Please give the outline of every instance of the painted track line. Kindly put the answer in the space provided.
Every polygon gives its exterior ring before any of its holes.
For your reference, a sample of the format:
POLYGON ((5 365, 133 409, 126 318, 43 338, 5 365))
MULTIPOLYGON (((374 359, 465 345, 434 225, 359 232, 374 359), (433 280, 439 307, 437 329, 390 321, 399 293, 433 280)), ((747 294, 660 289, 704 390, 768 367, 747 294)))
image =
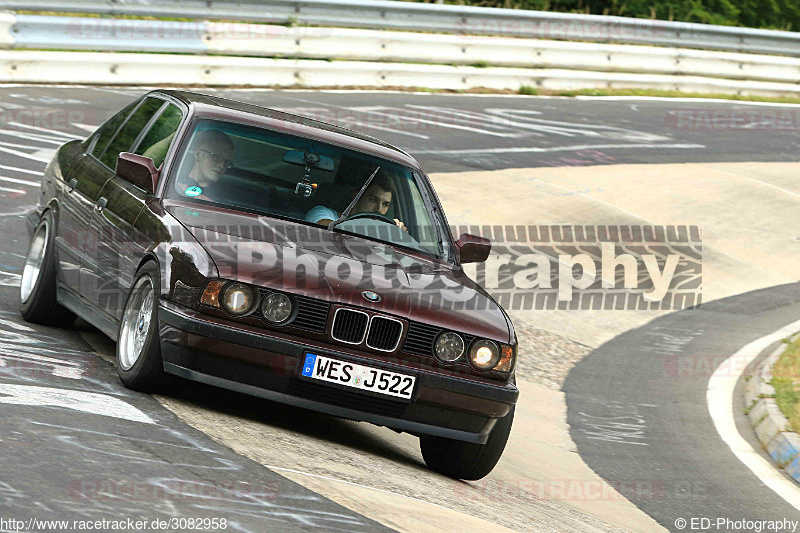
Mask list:
POLYGON ((0 176, 0 181, 4 181, 8 182, 36 187, 40 187, 41 183, 37 182, 12 178, 0 176))
POLYGON ((65 142, 72 140, 80 139, 80 137, 60 131, 18 122, 9 122, 7 126, 14 128, 22 128, 45 133, 48 137, 52 138, 56 136, 65 137, 65 142))
POLYGON ((21 144, 13 143, 5 141, 0 141, 0 145, 10 148, 20 148, 39 149, 43 149, 42 147, 30 146, 32 145, 26 144, 21 144))
POLYGON ((600 149, 662 149, 666 148, 687 149, 700 149, 705 148, 705 145, 689 143, 661 144, 640 144, 631 143, 627 144, 591 144, 567 146, 545 147, 519 147, 497 148, 467 149, 445 149, 423 150, 412 150, 412 153, 417 154, 460 155, 471 154, 490 154, 513 153, 545 153, 577 150, 600 149))
POLYGON ((47 137, 43 135, 17 131, 6 131, 2 132, 2 135, 10 137, 34 141, 41 143, 48 143, 59 147, 69 141, 67 141, 52 137, 47 137))
MULTIPOLYGON (((8 144, 0 142, 0 152, 4 152, 9 154, 28 159, 42 163, 49 163, 52 158, 46 158, 38 157, 34 154, 23 152, 9 148, 7 148, 8 144)), ((28 146, 21 146, 27 148, 31 148, 28 146)), ((13 145, 15 146, 19 146, 21 145, 13 145)))
POLYGON ((749 343, 719 365, 709 380, 706 394, 709 413, 720 436, 739 460, 743 463, 766 485, 791 505, 800 511, 800 487, 777 470, 775 466, 762 457, 739 433, 735 422, 733 410, 733 396, 736 385, 747 366, 770 345, 797 332, 800 328, 800 320, 789 324, 770 334, 749 343), (739 369, 734 371, 735 375, 731 375, 732 369, 739 369))
POLYGON ((733 172, 727 171, 726 170, 714 169, 719 172, 723 172, 729 175, 738 177, 738 178, 753 182, 766 187, 774 189, 784 194, 797 197, 800 197, 799 193, 786 189, 768 182, 733 172))
POLYGON ((40 170, 39 171, 26 169, 15 167, 7 166, 0 164, 0 169, 15 172, 20 172, 29 174, 41 177, 43 172, 40 170))
POLYGON ((558 96, 552 97, 531 95, 527 98, 573 98, 576 100, 599 101, 632 101, 678 103, 718 103, 732 105, 759 106, 766 107, 780 107, 795 108, 800 107, 800 104, 788 103, 739 100, 720 98, 669 97, 623 95, 617 96, 602 96, 580 95, 572 97, 564 97, 558 96))

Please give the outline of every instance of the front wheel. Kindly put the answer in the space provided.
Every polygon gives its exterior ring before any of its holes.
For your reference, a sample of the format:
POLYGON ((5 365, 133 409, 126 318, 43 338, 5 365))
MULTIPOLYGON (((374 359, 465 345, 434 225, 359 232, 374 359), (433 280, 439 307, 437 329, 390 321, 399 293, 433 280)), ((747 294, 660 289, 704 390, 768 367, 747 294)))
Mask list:
POLYGON ((75 315, 57 302, 55 243, 55 228, 53 215, 48 211, 42 217, 33 234, 21 276, 19 308, 22 316, 26 321, 41 324, 59 326, 68 326, 74 322, 75 315))
POLYGON ((420 438, 420 446, 423 457, 428 467, 437 472, 453 478, 467 480, 478 480, 489 474, 496 465, 502 455, 508 439, 513 421, 514 413, 513 405, 507 415, 498 421, 484 444, 476 444, 440 437, 427 436, 420 438))
POLYGON ((159 286, 159 272, 154 262, 147 262, 137 273, 131 290, 127 298, 119 327, 116 354, 118 374, 125 387, 141 391, 154 391, 164 384, 167 378, 163 368, 157 318, 159 286))

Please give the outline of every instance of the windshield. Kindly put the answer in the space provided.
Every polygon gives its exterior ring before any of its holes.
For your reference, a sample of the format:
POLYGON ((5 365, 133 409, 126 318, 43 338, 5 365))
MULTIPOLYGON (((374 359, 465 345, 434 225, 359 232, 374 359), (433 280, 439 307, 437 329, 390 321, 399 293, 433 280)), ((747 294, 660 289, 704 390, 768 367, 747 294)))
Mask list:
POLYGON ((412 169, 384 159, 313 140, 246 125, 205 119, 197 121, 179 159, 179 163, 165 196, 203 203, 208 203, 285 218, 326 227, 341 218, 345 210, 357 198, 347 217, 336 225, 336 231, 343 231, 410 248, 445 260, 449 254, 445 225, 437 212, 430 213, 412 169), (369 186, 362 191, 363 186, 374 173, 369 186))

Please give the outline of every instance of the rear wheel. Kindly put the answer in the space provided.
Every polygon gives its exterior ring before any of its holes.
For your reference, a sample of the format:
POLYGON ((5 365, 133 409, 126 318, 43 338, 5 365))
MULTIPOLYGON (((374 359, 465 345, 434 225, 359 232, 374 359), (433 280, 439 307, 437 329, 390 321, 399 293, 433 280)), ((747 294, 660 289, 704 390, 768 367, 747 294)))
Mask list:
POLYGON ((116 354, 118 373, 121 380, 126 387, 142 391, 154 391, 166 383, 167 375, 163 369, 157 318, 159 286, 159 273, 155 263, 151 261, 142 266, 137 273, 131 290, 127 298, 119 328, 116 354))
POLYGON ((75 314, 57 303, 56 272, 56 265, 54 245, 55 226, 53 215, 49 211, 45 213, 34 231, 23 268, 20 285, 20 313, 26 321, 34 323, 58 326, 68 326, 74 322, 75 314))
POLYGON ((427 436, 420 438, 420 446, 423 457, 428 467, 437 472, 456 479, 473 480, 481 479, 490 473, 500 459, 508 439, 513 421, 514 411, 513 405, 508 414, 496 423, 485 444, 476 444, 440 437, 427 436))

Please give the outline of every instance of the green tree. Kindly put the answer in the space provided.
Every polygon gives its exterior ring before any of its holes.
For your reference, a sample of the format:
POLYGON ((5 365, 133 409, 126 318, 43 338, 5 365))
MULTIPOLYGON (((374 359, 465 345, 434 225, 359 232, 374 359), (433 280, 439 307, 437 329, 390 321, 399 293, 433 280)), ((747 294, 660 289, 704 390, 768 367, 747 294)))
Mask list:
POLYGON ((445 0, 449 3, 561 12, 584 13, 714 24, 787 30, 800 29, 800 1, 796 0, 605 0, 445 0))

